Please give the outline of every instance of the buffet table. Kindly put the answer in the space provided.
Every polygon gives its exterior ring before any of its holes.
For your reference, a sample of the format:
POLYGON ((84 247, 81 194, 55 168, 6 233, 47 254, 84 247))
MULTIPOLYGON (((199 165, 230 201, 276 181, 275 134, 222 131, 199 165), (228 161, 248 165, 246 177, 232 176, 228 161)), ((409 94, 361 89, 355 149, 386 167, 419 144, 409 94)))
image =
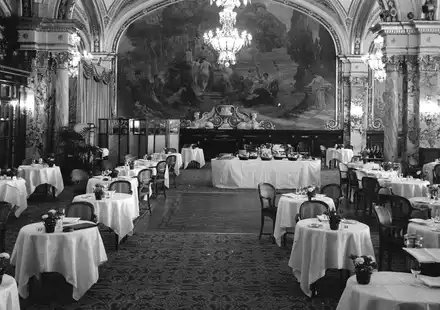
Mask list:
POLYGON ((224 188, 249 188, 256 189, 259 183, 270 183, 278 189, 289 189, 305 187, 310 185, 321 186, 320 174, 321 170, 321 160, 313 160, 291 161, 286 159, 278 160, 264 161, 260 159, 248 160, 241 160, 236 157, 231 159, 215 159, 211 160, 212 178, 213 187, 224 188))

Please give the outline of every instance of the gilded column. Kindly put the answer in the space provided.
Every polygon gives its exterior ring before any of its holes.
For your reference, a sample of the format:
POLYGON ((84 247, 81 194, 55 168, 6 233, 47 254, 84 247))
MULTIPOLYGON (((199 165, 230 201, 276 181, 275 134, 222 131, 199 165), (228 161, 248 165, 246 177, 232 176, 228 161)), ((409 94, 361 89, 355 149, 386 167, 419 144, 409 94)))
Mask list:
POLYGON ((397 56, 391 56, 387 58, 386 69, 386 78, 385 91, 383 95, 383 99, 387 106, 385 113, 384 128, 384 161, 393 161, 397 160, 398 150, 398 139, 399 117, 399 82, 401 79, 399 71, 400 71, 402 62, 401 57, 397 56))
POLYGON ((419 148, 420 126, 419 83, 418 60, 416 55, 408 55, 406 58, 406 74, 407 72, 406 81, 407 87, 406 94, 407 101, 406 132, 406 158, 403 159, 408 161, 411 157, 414 160, 419 161, 419 148))
POLYGON ((55 131, 58 132, 60 128, 69 125, 69 75, 68 66, 70 55, 68 52, 61 52, 56 55, 56 62, 57 66, 56 71, 55 94, 55 131))

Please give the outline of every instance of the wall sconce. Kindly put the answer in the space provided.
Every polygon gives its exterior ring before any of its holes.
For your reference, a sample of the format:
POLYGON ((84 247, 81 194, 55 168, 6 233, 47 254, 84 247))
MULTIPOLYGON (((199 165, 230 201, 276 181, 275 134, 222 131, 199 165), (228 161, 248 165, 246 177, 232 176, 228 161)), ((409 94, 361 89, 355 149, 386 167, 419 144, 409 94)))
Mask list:
POLYGON ((364 130, 363 129, 363 118, 364 114, 363 107, 363 101, 360 99, 354 99, 351 101, 350 112, 350 117, 351 125, 352 129, 360 131, 364 130))
POLYGON ((423 120, 426 124, 428 126, 432 125, 439 117, 440 115, 440 108, 439 104, 431 100, 431 96, 427 96, 426 101, 422 101, 420 104, 420 114, 421 120, 423 120))
POLYGON ((378 36, 374 41, 373 53, 362 56, 362 61, 371 68, 374 74, 374 77, 377 81, 382 82, 385 80, 386 76, 385 65, 382 60, 383 56, 382 50, 384 44, 384 40, 382 36, 378 36))
POLYGON ((9 102, 10 104, 13 108, 15 111, 15 109, 18 105, 18 100, 14 99, 9 102))

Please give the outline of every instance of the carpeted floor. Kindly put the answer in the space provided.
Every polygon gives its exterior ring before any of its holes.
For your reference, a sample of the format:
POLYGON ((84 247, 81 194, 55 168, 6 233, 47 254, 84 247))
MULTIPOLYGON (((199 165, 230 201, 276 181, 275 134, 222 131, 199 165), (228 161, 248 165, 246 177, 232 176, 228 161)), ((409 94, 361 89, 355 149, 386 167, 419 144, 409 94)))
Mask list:
MULTIPOLYGON (((38 282, 33 283, 32 297, 22 301, 22 309, 82 309, 86 310, 97 309, 222 309, 268 309, 335 309, 344 285, 337 271, 330 271, 318 283, 321 295, 313 299, 305 297, 287 264, 290 254, 293 239, 289 235, 287 247, 281 248, 271 242, 268 236, 258 240, 259 222, 259 201, 255 190, 216 190, 207 183, 208 169, 184 170, 178 179, 178 187, 169 191, 167 198, 154 199, 152 216, 145 212, 145 204, 141 205, 141 217, 136 221, 135 234, 122 245, 117 253, 113 246, 113 234, 102 233, 109 260, 100 267, 100 279, 77 303, 71 299, 71 288, 62 277, 48 277, 43 289, 38 282), (199 174, 203 182, 192 176, 199 174)), ((19 219, 10 218, 7 239, 7 251, 11 251, 20 228, 28 223, 39 221, 40 213, 70 202, 74 195, 67 186, 65 192, 54 201, 50 198, 33 200, 19 219)), ((324 170, 322 174, 323 184, 338 182, 338 171, 324 170)), ((376 250, 378 249, 378 232, 372 224, 372 240, 376 250)), ((393 262, 393 270, 402 270, 401 260, 393 262)), ((271 229, 271 222, 268 220, 266 228, 271 229)), ((14 271, 12 267, 8 272, 13 275, 14 271)))

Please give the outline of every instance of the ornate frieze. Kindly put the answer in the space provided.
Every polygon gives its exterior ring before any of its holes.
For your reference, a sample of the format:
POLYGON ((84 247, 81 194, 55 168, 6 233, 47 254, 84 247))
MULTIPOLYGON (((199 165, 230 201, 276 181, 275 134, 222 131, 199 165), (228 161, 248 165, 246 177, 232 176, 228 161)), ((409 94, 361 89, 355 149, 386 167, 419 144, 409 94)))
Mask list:
POLYGON ((394 55, 390 56, 385 56, 383 60, 384 64, 385 62, 385 67, 387 72, 398 72, 402 71, 405 60, 404 56, 401 56, 394 55))
POLYGON ((440 65, 440 61, 439 57, 430 55, 420 55, 417 60, 420 72, 421 71, 439 71, 440 65))
POLYGON ((32 17, 32 5, 31 0, 22 0, 22 16, 25 17, 32 17))
POLYGON ((363 77, 353 76, 351 76, 349 77, 351 86, 356 87, 367 87, 368 85, 368 78, 367 76, 363 77))

